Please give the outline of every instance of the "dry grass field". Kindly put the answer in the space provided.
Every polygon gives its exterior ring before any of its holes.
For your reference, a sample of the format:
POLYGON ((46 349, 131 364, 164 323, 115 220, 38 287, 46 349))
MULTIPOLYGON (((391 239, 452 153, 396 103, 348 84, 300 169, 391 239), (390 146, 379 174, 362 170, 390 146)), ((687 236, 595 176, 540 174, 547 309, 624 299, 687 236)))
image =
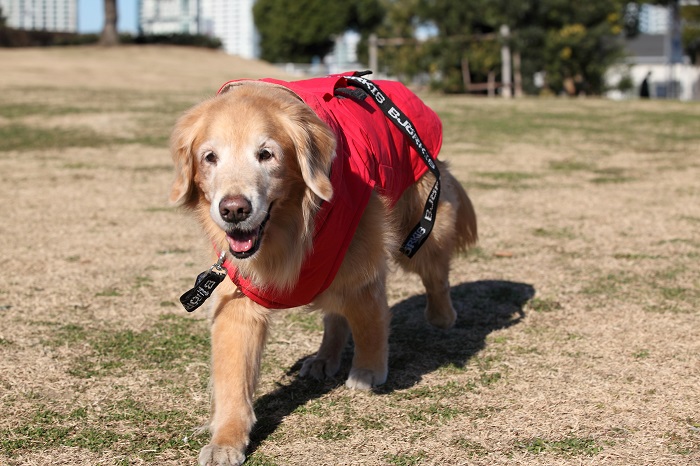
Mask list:
MULTIPOLYGON (((388 384, 369 394, 346 389, 342 384, 349 368, 350 348, 340 377, 325 384, 296 378, 302 360, 315 352, 322 333, 319 317, 296 309, 275 315, 256 400, 258 418, 247 464, 252 466, 295 465, 698 465, 700 458, 700 107, 697 103, 546 99, 507 101, 424 94, 446 125, 443 154, 472 196, 480 222, 480 245, 453 260, 452 293, 459 316, 456 328, 445 332, 428 327, 421 316, 425 302, 418 278, 397 272, 390 278, 389 297, 394 315, 388 384)), ((0 465, 195 465, 197 451, 209 438, 199 430, 209 415, 207 311, 187 315, 176 300, 208 264, 209 247, 192 220, 166 203, 172 172, 166 141, 178 113, 214 92, 228 78, 282 76, 275 68, 209 51, 153 47, 111 49, 0 50, 0 465)))

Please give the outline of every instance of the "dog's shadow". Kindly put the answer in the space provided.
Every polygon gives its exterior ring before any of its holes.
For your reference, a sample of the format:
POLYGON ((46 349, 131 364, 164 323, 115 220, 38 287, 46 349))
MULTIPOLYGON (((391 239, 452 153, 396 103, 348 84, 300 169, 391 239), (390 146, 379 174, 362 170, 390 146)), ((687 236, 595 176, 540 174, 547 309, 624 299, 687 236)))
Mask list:
MULTIPOLYGON (((474 356, 485 347, 486 338, 491 332, 509 327, 521 321, 525 317, 524 306, 535 294, 534 287, 527 284, 504 281, 488 280, 461 284, 451 288, 451 295, 458 317, 454 328, 446 331, 433 328, 424 320, 423 313, 426 303, 425 295, 413 296, 393 306, 392 311, 393 315, 390 340, 389 377, 385 385, 376 390, 380 394, 411 387, 421 381, 423 375, 445 366, 463 367, 474 356)), ((263 441, 275 431, 285 417, 309 401, 317 398, 342 385, 348 374, 352 353, 350 349, 345 353, 340 374, 333 379, 321 382, 310 379, 295 378, 292 382, 260 397, 254 404, 258 421, 251 435, 250 454, 263 441)), ((305 358, 298 360, 289 373, 298 372, 305 358)))

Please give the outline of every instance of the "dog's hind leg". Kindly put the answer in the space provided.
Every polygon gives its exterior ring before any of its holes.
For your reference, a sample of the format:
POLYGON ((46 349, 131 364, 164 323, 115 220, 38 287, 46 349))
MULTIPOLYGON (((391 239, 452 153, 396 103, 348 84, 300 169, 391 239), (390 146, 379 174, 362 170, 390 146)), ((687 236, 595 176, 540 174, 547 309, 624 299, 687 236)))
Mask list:
POLYGON ((317 379, 332 377, 339 369, 342 353, 351 333, 354 344, 354 355, 351 369, 346 384, 349 388, 368 389, 382 384, 386 381, 388 369, 388 339, 391 314, 386 300, 385 289, 385 269, 377 268, 375 279, 353 288, 344 288, 343 293, 327 293, 316 303, 323 305, 322 309, 337 309, 335 313, 324 314, 324 336, 318 353, 305 361, 300 372, 300 376, 311 376, 317 379))
POLYGON ((447 329, 451 328, 456 320, 456 312, 453 307, 450 295, 449 272, 450 254, 429 239, 412 259, 399 260, 404 269, 417 273, 425 286, 427 302, 425 310, 425 317, 430 324, 438 328, 447 329))
POLYGON ((386 298, 387 252, 388 241, 386 224, 387 208, 378 196, 372 195, 341 266, 331 286, 315 300, 314 307, 328 313, 324 318, 324 337, 317 356, 312 360, 305 361, 301 376, 308 374, 320 378, 336 371, 348 336, 351 332, 355 347, 355 351, 351 369, 346 385, 351 388, 366 389, 383 384, 386 380, 388 367, 388 337, 391 317, 386 298))
POLYGON ((324 333, 321 345, 317 354, 305 360, 300 371, 300 377, 310 376, 318 380, 321 380, 327 377, 333 377, 339 370, 342 352, 348 340, 350 329, 348 322, 343 316, 335 313, 326 313, 323 318, 324 328, 324 333))
MULTIPOLYGON (((394 257, 403 269, 419 274, 426 289, 427 303, 425 314, 427 321, 435 327, 446 329, 451 328, 456 320, 456 313, 453 307, 450 295, 449 272, 451 255, 457 250, 464 249, 476 241, 476 218, 472 205, 463 188, 448 170, 447 163, 438 163, 442 176, 442 191, 435 224, 429 237, 412 259, 396 253, 394 257)), ((406 236, 422 212, 424 200, 428 195, 435 178, 428 173, 418 183, 406 191, 397 205, 395 211, 401 233, 406 236)))

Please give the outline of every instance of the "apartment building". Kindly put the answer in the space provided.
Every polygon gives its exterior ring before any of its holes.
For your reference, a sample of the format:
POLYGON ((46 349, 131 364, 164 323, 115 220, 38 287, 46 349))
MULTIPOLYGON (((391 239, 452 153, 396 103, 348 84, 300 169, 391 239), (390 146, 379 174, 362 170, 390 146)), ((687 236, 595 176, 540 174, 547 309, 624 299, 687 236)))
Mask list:
POLYGON ((18 29, 55 31, 60 32, 77 32, 78 20, 78 0, 0 0, 3 16, 7 17, 7 26, 18 29))
POLYGON ((259 56, 259 38, 254 23, 252 9, 255 0, 139 0, 139 28, 141 33, 148 34, 185 33, 210 35, 220 39, 226 52, 248 58, 255 58, 259 56))

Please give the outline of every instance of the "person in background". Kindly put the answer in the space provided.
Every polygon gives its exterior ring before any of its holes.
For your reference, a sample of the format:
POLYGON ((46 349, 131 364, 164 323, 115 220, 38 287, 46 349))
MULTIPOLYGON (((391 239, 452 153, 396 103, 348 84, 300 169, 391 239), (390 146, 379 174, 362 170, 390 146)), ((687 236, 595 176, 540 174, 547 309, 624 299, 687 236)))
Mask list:
POLYGON ((645 99, 651 98, 650 97, 650 91, 649 82, 651 74, 651 70, 650 72, 648 72, 641 84, 640 91, 640 98, 645 99))

